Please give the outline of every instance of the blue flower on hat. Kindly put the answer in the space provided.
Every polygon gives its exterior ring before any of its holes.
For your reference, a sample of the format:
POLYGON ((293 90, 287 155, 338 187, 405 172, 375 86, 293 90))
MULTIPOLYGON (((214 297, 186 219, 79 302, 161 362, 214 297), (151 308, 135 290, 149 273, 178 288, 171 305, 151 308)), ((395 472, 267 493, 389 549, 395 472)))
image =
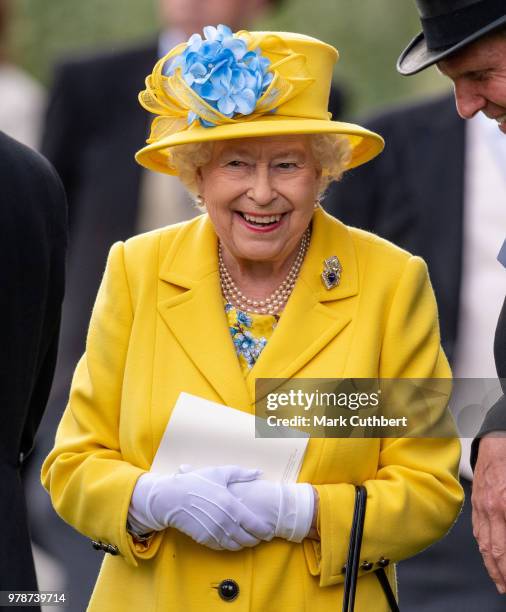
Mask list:
MULTIPOLYGON (((212 107, 228 118, 233 118, 236 114, 247 115, 253 113, 258 100, 267 89, 273 78, 273 73, 269 71, 271 61, 262 55, 259 49, 248 50, 246 41, 239 37, 234 37, 231 29, 224 25, 210 26, 203 28, 204 39, 198 34, 193 34, 188 41, 186 48, 167 65, 164 74, 171 77, 179 67, 186 84, 201 98, 212 107)), ((214 127, 215 124, 198 116, 194 111, 188 111, 188 124, 198 119, 203 127, 214 127)))

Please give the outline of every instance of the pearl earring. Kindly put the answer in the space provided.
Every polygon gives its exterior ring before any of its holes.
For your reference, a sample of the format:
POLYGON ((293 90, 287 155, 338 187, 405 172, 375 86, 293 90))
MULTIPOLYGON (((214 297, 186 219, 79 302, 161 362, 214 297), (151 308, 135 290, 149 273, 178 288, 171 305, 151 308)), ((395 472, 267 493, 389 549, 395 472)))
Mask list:
POLYGON ((320 205, 320 200, 318 199, 316 199, 314 203, 314 209, 318 209, 320 205))
POLYGON ((202 196, 200 194, 195 197, 195 200, 198 206, 202 206, 201 207, 205 205, 202 196))

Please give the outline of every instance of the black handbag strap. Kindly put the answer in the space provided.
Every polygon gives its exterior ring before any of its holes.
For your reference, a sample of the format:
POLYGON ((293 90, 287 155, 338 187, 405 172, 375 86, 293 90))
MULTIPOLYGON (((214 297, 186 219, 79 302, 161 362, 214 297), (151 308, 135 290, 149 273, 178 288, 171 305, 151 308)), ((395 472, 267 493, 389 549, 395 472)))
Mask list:
MULTIPOLYGON (((361 547, 365 517, 367 498, 367 491, 364 486, 358 485, 355 489, 355 500, 354 511, 351 529, 347 563, 345 567, 345 576, 342 612, 354 612, 355 597, 358 577, 361 547)), ((387 576, 383 568, 374 571, 384 592, 392 612, 399 612, 399 608, 394 594, 392 590, 387 576)))
POLYGON ((361 486, 357 486, 355 492, 355 503, 351 529, 347 563, 345 570, 345 576, 343 602, 343 612, 353 612, 355 597, 358 575, 358 571, 361 545, 367 498, 367 493, 365 487, 361 486))

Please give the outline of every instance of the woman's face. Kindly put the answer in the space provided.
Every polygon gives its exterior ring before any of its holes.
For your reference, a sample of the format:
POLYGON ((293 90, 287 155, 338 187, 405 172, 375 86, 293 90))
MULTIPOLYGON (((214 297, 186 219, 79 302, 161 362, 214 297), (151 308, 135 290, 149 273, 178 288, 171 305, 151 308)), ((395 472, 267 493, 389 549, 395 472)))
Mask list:
POLYGON ((303 233, 310 222, 318 193, 320 172, 312 153, 309 135, 292 135, 241 139, 215 142, 211 161, 199 169, 197 181, 210 218, 225 249, 238 261, 272 262, 283 263, 295 250, 303 233))

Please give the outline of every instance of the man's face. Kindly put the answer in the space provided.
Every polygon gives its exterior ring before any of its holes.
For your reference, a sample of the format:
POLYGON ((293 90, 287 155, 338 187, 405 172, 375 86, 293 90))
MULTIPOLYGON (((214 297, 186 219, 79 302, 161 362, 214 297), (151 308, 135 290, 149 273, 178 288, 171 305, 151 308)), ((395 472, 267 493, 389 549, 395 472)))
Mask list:
POLYGON ((502 132, 506 134, 506 35, 502 33, 488 36, 466 47, 461 51, 439 62, 438 66, 441 72, 453 80, 457 108, 459 115, 464 118, 468 119, 474 116, 477 112, 481 111, 488 117, 497 121, 502 132))

